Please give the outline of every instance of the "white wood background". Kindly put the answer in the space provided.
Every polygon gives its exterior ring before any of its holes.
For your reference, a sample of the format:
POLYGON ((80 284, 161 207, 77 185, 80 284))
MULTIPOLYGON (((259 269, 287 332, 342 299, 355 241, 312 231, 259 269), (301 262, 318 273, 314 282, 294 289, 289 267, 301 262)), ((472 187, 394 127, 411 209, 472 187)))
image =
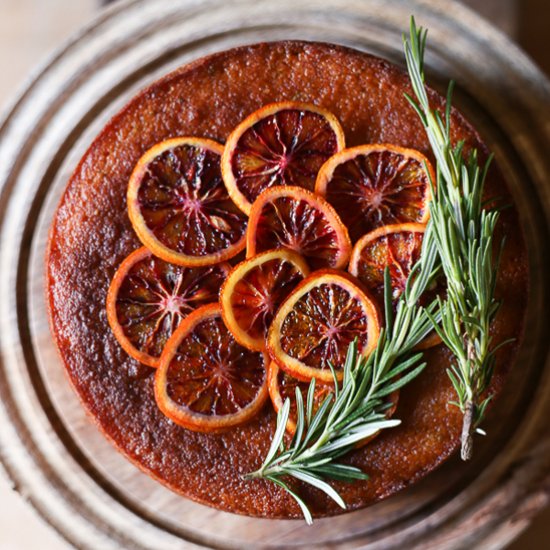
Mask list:
MULTIPOLYGON (((0 80, 0 108, 6 108, 10 98, 23 84, 30 71, 79 26, 90 19, 96 10, 98 2, 94 0, 0 0, 0 69, 2 76, 0 80)), ((63 550, 69 547, 58 535, 45 525, 11 488, 8 482, 0 475, 0 550, 63 550)), ((513 36, 517 33, 516 16, 517 0, 463 0, 468 4, 487 16, 491 21, 513 36)), ((509 548, 513 550, 534 550, 550 548, 550 509, 539 517, 528 531, 509 548)))
MULTIPOLYGON (((0 69, 2 76, 0 80, 0 109, 5 110, 16 92, 27 80, 32 70, 37 68, 45 58, 80 26, 91 18, 97 7, 96 0, 0 0, 0 69)), ((51 529, 18 494, 13 491, 4 476, 0 474, 0 550, 67 550, 71 547, 51 529)))

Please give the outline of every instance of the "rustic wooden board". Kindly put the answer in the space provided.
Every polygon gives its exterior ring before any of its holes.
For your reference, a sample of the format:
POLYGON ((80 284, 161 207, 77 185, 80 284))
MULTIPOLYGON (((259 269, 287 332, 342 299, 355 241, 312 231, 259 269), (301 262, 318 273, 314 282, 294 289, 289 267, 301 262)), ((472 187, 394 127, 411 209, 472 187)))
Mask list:
POLYGON ((316 543, 319 548, 445 548, 502 546, 521 531, 534 513, 548 502, 550 481, 550 435, 546 424, 550 413, 550 364, 548 360, 549 278, 550 161, 550 85, 525 56, 496 31, 461 6, 430 0, 305 0, 238 0, 230 3, 219 0, 136 0, 117 4, 102 15, 54 57, 31 82, 0 127, 0 459, 15 487, 68 541, 81 548, 147 548, 164 549, 188 547, 242 548, 308 547, 316 543), (475 124, 492 147, 515 195, 529 247, 532 285, 529 321, 520 358, 504 393, 488 422, 489 437, 478 445, 476 459, 467 466, 454 459, 414 487, 366 510, 317 521, 312 529, 297 521, 252 519, 219 512, 178 497, 137 470, 106 441, 86 415, 68 383, 48 331, 43 293, 43 263, 47 232, 55 206, 73 167, 99 129, 138 89, 177 66, 202 55, 244 43, 285 38, 315 39, 345 44, 401 62, 401 35, 412 12, 431 31, 428 64, 432 83, 452 77, 460 83, 456 103, 475 124))

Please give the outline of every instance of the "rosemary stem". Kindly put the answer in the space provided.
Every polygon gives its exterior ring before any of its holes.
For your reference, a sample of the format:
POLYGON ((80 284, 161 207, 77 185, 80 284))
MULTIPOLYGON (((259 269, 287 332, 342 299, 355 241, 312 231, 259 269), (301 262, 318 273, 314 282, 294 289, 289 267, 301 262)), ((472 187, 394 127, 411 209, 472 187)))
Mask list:
POLYGON ((470 460, 473 454, 473 441, 474 419, 475 404, 470 400, 468 400, 465 405, 464 410, 461 439, 461 458, 465 461, 470 460))
POLYGON ((242 478, 245 480, 261 479, 261 478, 265 477, 265 470, 264 470, 260 468, 258 470, 244 474, 243 474, 242 478))

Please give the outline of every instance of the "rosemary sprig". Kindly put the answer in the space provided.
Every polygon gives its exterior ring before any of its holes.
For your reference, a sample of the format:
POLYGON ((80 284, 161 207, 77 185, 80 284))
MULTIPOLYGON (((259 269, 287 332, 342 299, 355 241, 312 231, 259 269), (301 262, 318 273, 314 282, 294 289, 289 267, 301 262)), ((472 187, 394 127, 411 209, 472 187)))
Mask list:
POLYGON ((245 475, 247 479, 262 478, 272 481, 287 491, 299 504, 307 523, 312 523, 312 516, 305 502, 289 486, 285 479, 291 477, 314 486, 324 492, 344 509, 346 505, 334 488, 327 483, 327 479, 350 481, 369 478, 359 468, 335 462, 353 448, 355 444, 381 430, 400 425, 400 420, 386 418, 385 413, 389 406, 385 398, 414 379, 425 367, 421 354, 412 350, 432 329, 431 319, 437 317, 437 300, 425 308, 418 305, 418 300, 435 276, 436 251, 428 238, 424 243, 421 258, 410 274, 405 290, 397 302, 395 317, 393 316, 389 270, 385 274, 385 293, 386 327, 382 330, 376 350, 366 360, 358 355, 356 341, 349 346, 345 363, 342 387, 335 381, 335 392, 324 400, 317 412, 313 415, 313 400, 315 389, 315 378, 311 381, 305 405, 300 389, 296 389, 297 420, 295 433, 288 446, 285 441, 285 431, 290 409, 290 402, 288 398, 278 414, 276 431, 270 448, 262 466, 255 472, 245 475))
POLYGON ((471 459, 473 441, 472 434, 482 420, 491 395, 486 395, 494 369, 496 347, 492 346, 490 327, 500 305, 494 296, 500 254, 494 257, 494 232, 499 216, 498 210, 485 206, 483 200, 484 182, 491 159, 480 169, 476 150, 465 155, 463 141, 453 146, 451 138, 451 105, 453 82, 449 85, 444 118, 435 110, 431 108, 425 86, 424 59, 427 31, 416 27, 415 20, 411 17, 410 38, 403 37, 406 62, 416 101, 407 96, 423 124, 437 162, 437 186, 432 182, 433 199, 430 203, 430 226, 447 284, 447 299, 439 302, 441 327, 434 323, 441 338, 454 355, 456 361, 447 371, 457 395, 457 405, 463 413, 462 446, 461 455, 464 460, 471 459))
POLYGON ((288 479, 293 478, 318 488, 345 509, 345 502, 327 480, 352 481, 369 477, 357 468, 336 461, 351 450, 356 443, 380 430, 397 426, 401 421, 386 418, 387 403, 385 397, 414 379, 423 369, 422 354, 414 352, 414 348, 434 327, 455 356, 456 363, 447 370, 459 398, 455 404, 464 412, 462 456, 469 459, 472 451, 472 432, 480 422, 491 396, 486 396, 494 365, 496 348, 492 346, 489 328, 499 306, 494 297, 498 259, 493 259, 493 235, 499 212, 485 206, 482 198, 485 178, 489 162, 480 170, 475 150, 464 160, 464 143, 452 146, 450 133, 452 82, 449 87, 445 117, 431 109, 425 87, 423 66, 426 32, 417 28, 412 18, 410 39, 404 38, 405 55, 412 84, 418 103, 408 97, 423 123, 437 162, 437 185, 432 181, 431 217, 426 229, 420 261, 411 271, 404 293, 400 296, 393 316, 389 271, 385 275, 385 301, 386 327, 382 330, 376 350, 366 359, 359 357, 356 342, 352 343, 347 353, 342 386, 335 382, 335 393, 325 399, 314 415, 313 410, 315 379, 311 381, 305 404, 300 390, 296 389, 297 429, 289 444, 285 440, 285 431, 290 409, 290 400, 286 400, 277 417, 277 426, 268 454, 259 470, 246 475, 247 479, 263 478, 281 486, 297 501, 308 523, 312 523, 312 516, 306 504, 288 484, 288 479), (447 299, 438 298, 425 308, 419 305, 419 299, 441 268, 447 280, 447 299))

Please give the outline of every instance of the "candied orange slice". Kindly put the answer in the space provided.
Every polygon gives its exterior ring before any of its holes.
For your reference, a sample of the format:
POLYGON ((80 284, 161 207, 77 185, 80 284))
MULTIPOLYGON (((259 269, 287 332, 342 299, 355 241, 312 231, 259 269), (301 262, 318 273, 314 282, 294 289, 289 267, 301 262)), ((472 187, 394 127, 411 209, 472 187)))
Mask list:
POLYGON ((249 349, 260 351, 264 349, 267 332, 276 311, 287 296, 310 272, 305 259, 290 250, 279 249, 265 252, 242 262, 233 269, 223 285, 220 294, 220 301, 224 322, 237 341, 249 349))
POLYGON ((254 203, 251 211, 247 233, 247 257, 251 257, 262 251, 282 247, 295 251, 306 259, 311 269, 328 268, 344 268, 347 264, 351 250, 351 244, 346 228, 333 208, 322 198, 302 188, 291 186, 279 186, 264 191, 254 203))
POLYGON ((130 178, 127 195, 128 212, 133 227, 142 243, 156 255, 169 262, 190 267, 216 264, 237 255, 245 246, 246 218, 230 198, 221 178, 220 161, 223 146, 211 140, 189 137, 182 137, 161 142, 146 152, 138 162, 130 178))
POLYGON ((146 247, 142 247, 129 255, 122 263, 115 274, 110 285, 107 297, 107 317, 112 330, 119 343, 130 356, 147 365, 156 367, 165 344, 183 319, 192 311, 203 305, 216 300, 220 288, 230 269, 229 264, 192 268, 188 268, 171 264, 155 257, 146 247))
POLYGON ((246 349, 235 340, 223 322, 219 304, 208 304, 191 313, 182 323, 165 346, 155 377, 155 398, 158 406, 165 415, 182 427, 198 432, 218 432, 241 424, 253 418, 262 408, 268 396, 267 381, 268 358, 265 354, 246 349))
POLYGON ((393 299, 397 300, 405 288, 408 277, 412 268, 420 258, 422 246, 422 241, 426 226, 416 223, 403 223, 405 224, 386 225, 372 231, 362 237, 355 245, 352 252, 348 269, 351 274, 358 278, 373 295, 382 303, 384 298, 384 275, 386 267, 389 268, 393 299))
MULTIPOLYGON (((270 398, 276 413, 281 409, 287 397, 290 403, 290 409, 289 416, 286 427, 287 432, 294 436, 296 429, 297 416, 296 397, 296 387, 300 390, 304 404, 306 404, 310 383, 298 380, 279 368, 276 362, 272 361, 269 366, 268 371, 268 386, 270 398)), ((313 414, 315 414, 326 398, 334 394, 334 384, 324 383, 316 381, 315 386, 313 405, 313 414)), ((385 412, 386 418, 391 418, 396 411, 399 398, 399 390, 391 393, 387 399, 389 407, 385 412)), ((361 447, 373 440, 380 433, 379 431, 359 442, 356 446, 361 447)))
POLYGON ((325 197, 336 210, 346 226, 353 241, 374 229, 383 225, 409 222, 426 223, 429 217, 429 201, 431 197, 430 181, 435 182, 433 169, 426 157, 416 150, 402 148, 394 145, 378 144, 359 146, 341 151, 326 162, 319 172, 315 187, 315 192, 325 197))
MULTIPOLYGON (((353 249, 348 269, 350 273, 359 279, 363 284, 376 298, 381 307, 384 301, 384 273, 387 266, 389 270, 394 304, 405 289, 408 277, 412 268, 420 258, 425 225, 416 223, 406 223, 380 227, 364 236, 357 242, 353 249)), ((441 343, 440 338, 434 330, 415 348, 420 350, 435 346, 441 343)), ((422 302, 428 301, 435 298, 436 294, 442 294, 444 290, 440 284, 436 284, 433 289, 429 289, 422 302)))
MULTIPOLYGON (((289 398, 290 402, 290 411, 286 429, 292 435, 295 433, 297 416, 296 411, 296 387, 300 390, 303 398, 303 402, 306 403, 310 382, 301 381, 291 376, 281 369, 275 361, 271 361, 268 370, 268 388, 271 401, 276 412, 281 409, 286 399, 289 398)), ((315 413, 327 397, 333 395, 334 391, 334 387, 333 383, 323 383, 316 380, 313 412, 315 413)))
POLYGON ((264 189, 277 185, 291 185, 313 190, 318 171, 326 160, 344 147, 344 133, 336 117, 328 111, 312 104, 293 102, 282 102, 264 106, 250 115, 234 129, 227 140, 222 159, 222 174, 230 196, 243 212, 249 214, 252 204, 264 189))
POLYGON ((353 340, 357 339, 359 353, 366 357, 373 351, 379 338, 380 326, 378 313, 375 304, 360 287, 358 281, 346 273, 334 270, 321 270, 311 274, 299 284, 280 307, 270 327, 267 343, 269 353, 282 369, 292 376, 307 381, 314 377, 321 382, 329 383, 334 380, 330 366, 334 367, 337 379, 341 381, 348 347, 353 340))

